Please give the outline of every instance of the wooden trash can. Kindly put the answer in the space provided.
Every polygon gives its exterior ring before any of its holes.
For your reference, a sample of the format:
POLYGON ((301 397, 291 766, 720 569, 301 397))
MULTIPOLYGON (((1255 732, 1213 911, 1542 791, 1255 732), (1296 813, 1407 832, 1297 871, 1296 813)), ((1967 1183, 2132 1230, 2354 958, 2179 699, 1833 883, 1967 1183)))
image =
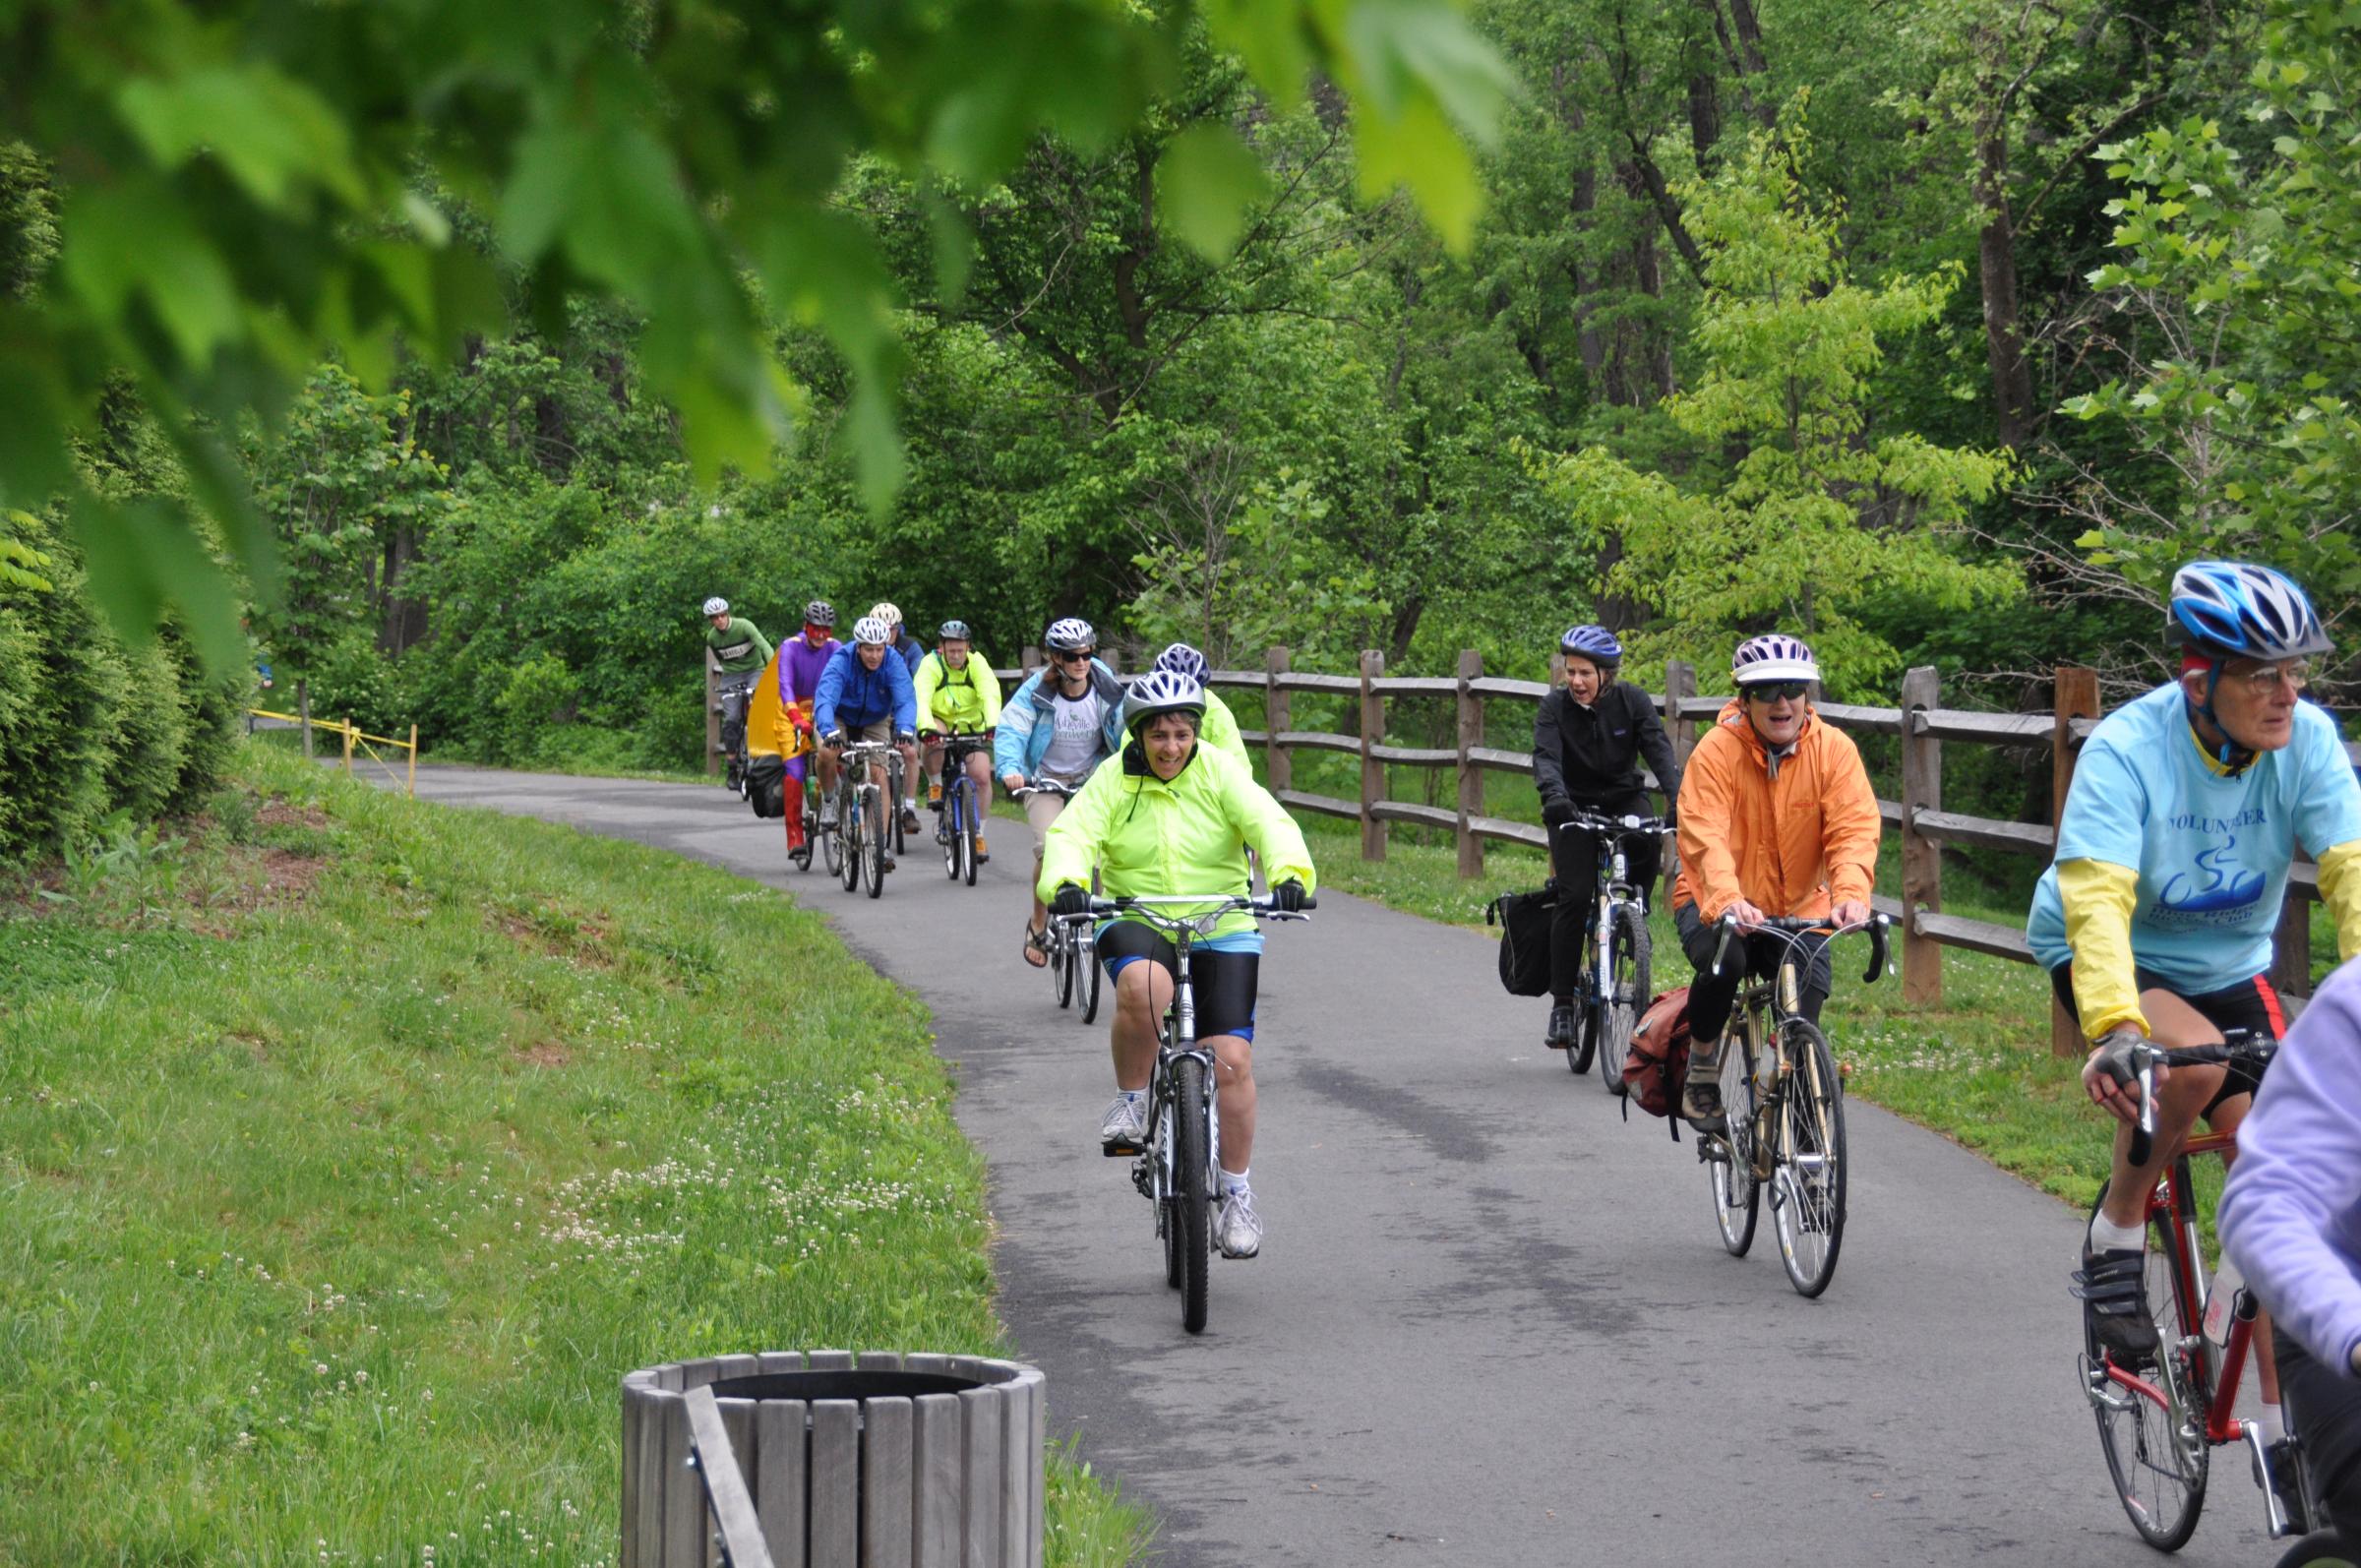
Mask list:
POLYGON ((636 1371, 623 1378, 621 1568, 711 1568, 721 1561, 702 1479, 692 1465, 687 1390, 710 1386, 775 1568, 1040 1568, 1044 1558, 1045 1376, 1032 1365, 983 1357, 878 1352, 817 1351, 719 1357, 636 1371))

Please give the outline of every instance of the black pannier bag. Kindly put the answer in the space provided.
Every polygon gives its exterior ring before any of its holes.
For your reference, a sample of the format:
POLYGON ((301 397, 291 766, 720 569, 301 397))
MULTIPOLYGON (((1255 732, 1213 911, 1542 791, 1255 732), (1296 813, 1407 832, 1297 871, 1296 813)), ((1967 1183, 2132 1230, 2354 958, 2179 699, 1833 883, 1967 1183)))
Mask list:
POLYGON ((1486 908, 1487 922, 1503 929, 1498 963, 1501 983, 1512 995, 1539 996, 1550 994, 1549 931, 1559 893, 1553 879, 1535 892, 1500 894, 1486 908))
POLYGON ((753 758, 748 767, 746 787, 747 797, 756 814, 763 818, 778 818, 784 816, 786 762, 777 754, 764 754, 753 758))

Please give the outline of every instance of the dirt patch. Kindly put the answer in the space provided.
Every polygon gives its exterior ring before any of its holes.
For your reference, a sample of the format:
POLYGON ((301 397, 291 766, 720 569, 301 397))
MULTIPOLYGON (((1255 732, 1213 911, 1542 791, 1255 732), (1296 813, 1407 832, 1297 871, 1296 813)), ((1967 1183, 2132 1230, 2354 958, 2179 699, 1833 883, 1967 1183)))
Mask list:
POLYGON ((578 914, 553 906, 521 911, 513 906, 494 905, 485 909, 486 917, 512 941, 528 950, 603 968, 612 967, 617 960, 608 947, 614 933, 607 917, 599 914, 578 914))
POLYGON ((237 1044, 259 1064, 269 1061, 271 1055, 269 1042, 263 1037, 246 1031, 231 1031, 224 1037, 225 1041, 237 1044))
POLYGON ((255 820, 260 827, 295 825, 323 830, 329 826, 329 817, 321 807, 311 804, 297 805, 281 797, 274 796, 263 802, 256 811, 255 820))
POLYGON ((546 1040, 512 1053, 513 1059, 537 1068, 560 1068, 570 1064, 572 1057, 570 1051, 562 1044, 554 1040, 546 1040))

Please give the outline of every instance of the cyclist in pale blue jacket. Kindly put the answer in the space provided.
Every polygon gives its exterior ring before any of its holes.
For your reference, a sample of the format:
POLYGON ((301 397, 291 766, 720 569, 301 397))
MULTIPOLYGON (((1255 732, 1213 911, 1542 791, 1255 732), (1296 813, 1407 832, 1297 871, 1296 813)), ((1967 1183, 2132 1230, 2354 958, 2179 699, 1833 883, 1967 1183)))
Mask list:
MULTIPOLYGON (((1067 617, 1052 624, 1045 635, 1050 665, 1026 679, 1001 707, 994 748, 994 768, 1008 793, 1046 781, 1077 790, 1102 761, 1123 750, 1123 689, 1112 668, 1095 658, 1096 632, 1087 622, 1067 617)), ((1068 796, 1044 790, 1024 798, 1026 813, 1035 837, 1036 878, 1046 837, 1068 796)), ((1047 963, 1046 907, 1036 893, 1032 903, 1023 951, 1026 962, 1038 968, 1047 963)))
MULTIPOLYGON (((907 666, 890 652, 890 630, 876 617, 864 617, 853 627, 854 642, 838 648, 822 670, 815 697, 814 725, 821 746, 833 754, 852 740, 892 744, 902 754, 906 777, 916 777, 918 763, 915 740, 917 712, 914 687, 907 666)), ((822 828, 834 827, 837 806, 832 791, 822 802, 822 828)), ((904 801, 902 826, 906 834, 920 831, 915 810, 904 801)))

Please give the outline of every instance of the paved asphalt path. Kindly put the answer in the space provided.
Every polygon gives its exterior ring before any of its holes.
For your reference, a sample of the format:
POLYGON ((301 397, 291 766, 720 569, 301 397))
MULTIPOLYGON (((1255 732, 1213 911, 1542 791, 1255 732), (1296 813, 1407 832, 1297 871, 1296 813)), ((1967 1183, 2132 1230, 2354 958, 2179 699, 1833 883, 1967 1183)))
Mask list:
MULTIPOLYGON (((950 883, 928 834, 875 902, 786 865, 780 831, 714 788, 436 768, 418 770, 421 796, 551 819, 678 851, 783 889, 828 916, 850 946, 932 1004, 964 1128, 990 1160, 1001 1310, 1024 1357, 1047 1370, 1056 1427, 1080 1433, 1080 1454, 1159 1512, 1161 1561, 1172 1565, 1556 1564, 1934 1565, 2154 1564, 2116 1507, 2072 1367, 2078 1321, 2065 1290, 2078 1233, 2068 1210, 1936 1136, 1852 1101, 1850 1213, 1837 1281, 1818 1302, 1796 1297, 1781 1270, 1768 1212, 1748 1259, 1724 1254, 1693 1147, 1644 1117, 1624 1124, 1598 1083, 1538 1047, 1542 1008, 1500 993, 1490 939, 1327 893, 1313 923, 1269 928, 1259 1013, 1262 1130, 1252 1170, 1269 1233, 1259 1260, 1215 1262, 1208 1332, 1186 1336, 1127 1163, 1099 1156, 1095 1127, 1113 1087, 1102 1024, 1086 1030, 1018 955, 1030 844, 1023 824, 999 818, 978 887, 950 883)), ((2243 1455, 2217 1449, 2210 1507, 2181 1564, 2270 1562, 2243 1455)), ((1845 1024, 1843 974, 1831 1022, 1845 1024)))

